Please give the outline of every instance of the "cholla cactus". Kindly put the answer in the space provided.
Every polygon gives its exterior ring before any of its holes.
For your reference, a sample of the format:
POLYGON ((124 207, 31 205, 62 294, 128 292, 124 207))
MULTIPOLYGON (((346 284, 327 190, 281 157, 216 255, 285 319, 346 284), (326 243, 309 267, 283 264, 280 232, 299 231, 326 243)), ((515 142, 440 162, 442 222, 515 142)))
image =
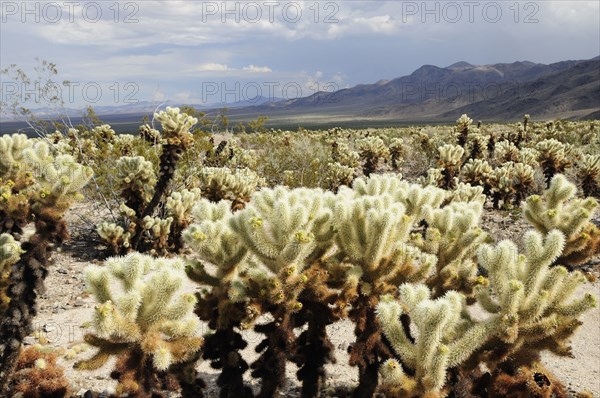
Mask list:
POLYGON ((463 114, 456 122, 456 130, 458 134, 458 145, 464 148, 467 142, 469 133, 469 128, 474 121, 465 114, 463 114))
POLYGON ((509 135, 509 139, 510 139, 512 143, 514 143, 517 148, 521 148, 522 141, 523 142, 526 138, 526 130, 523 125, 519 122, 516 127, 516 132, 510 132, 509 135))
POLYGON ((124 156, 117 161, 116 168, 117 185, 122 197, 126 201, 120 205, 121 220, 119 224, 108 222, 98 224, 96 231, 100 237, 109 247, 113 254, 124 254, 131 249, 133 238, 137 232, 136 227, 154 193, 154 187, 157 181, 152 163, 141 156, 130 157, 124 156))
POLYGON ((467 145, 470 149, 468 159, 480 159, 484 157, 487 151, 487 148, 490 137, 486 135, 482 134, 477 130, 470 134, 467 145))
MULTIPOLYGON (((238 274, 238 267, 246 257, 247 249, 230 227, 230 223, 232 216, 229 203, 225 201, 214 203, 202 198, 195 205, 192 211, 194 222, 183 232, 182 239, 194 253, 190 265, 187 271, 191 279, 199 283, 223 290, 228 295, 228 287, 238 274), (205 268, 207 262, 217 267, 216 271, 213 275, 205 268)), ((248 297, 240 296, 231 296, 232 301, 243 301, 248 297)), ((207 314, 212 312, 212 308, 207 307, 200 313, 207 314)))
POLYGON ((355 181, 352 187, 352 194, 359 196, 380 196, 387 195, 391 196, 394 202, 398 202, 404 206, 405 214, 413 218, 414 223, 420 221, 424 218, 428 208, 439 208, 445 198, 446 193, 444 190, 431 186, 427 186, 423 187, 417 184, 411 184, 406 181, 402 180, 402 176, 398 174, 382 174, 380 175, 374 175, 367 179, 360 178, 355 181))
MULTIPOLYGON (((13 269, 6 294, 10 301, 0 328, 0 340, 4 346, 0 356, 0 385, 4 390, 8 385, 7 381, 16 362, 22 339, 31 333, 32 326, 31 322, 36 313, 35 303, 39 292, 43 290, 43 283, 48 271, 46 267, 51 251, 68 236, 67 227, 63 215, 72 203, 83 198, 80 192, 92 176, 91 169, 75 162, 70 155, 51 156, 48 145, 44 142, 37 142, 32 145, 25 144, 19 137, 15 141, 11 138, 13 159, 20 158, 19 169, 30 177, 32 181, 17 192, 13 189, 18 185, 13 183, 9 192, 3 192, 9 196, 6 200, 0 201, 0 214, 4 218, 10 218, 18 214, 19 219, 3 220, 2 230, 8 225, 7 221, 16 227, 15 236, 20 235, 23 227, 31 221, 35 221, 35 231, 22 246, 21 258, 13 269), (15 152, 15 142, 19 143, 18 147, 23 149, 21 155, 15 152)), ((2 142, 6 144, 8 140, 3 136, 2 142)))
POLYGON ((484 282, 481 277, 477 275, 477 266, 473 259, 480 245, 488 239, 488 235, 478 226, 483 208, 482 202, 454 202, 440 209, 429 209, 425 219, 428 226, 423 235, 419 234, 412 234, 411 241, 424 252, 434 255, 437 259, 436 267, 437 271, 427 280, 427 284, 432 288, 435 297, 439 297, 449 290, 456 290, 470 296, 474 287, 484 282))
POLYGON ((141 225, 145 217, 152 216, 156 207, 165 193, 169 184, 175 173, 176 166, 184 152, 193 145, 193 139, 192 134, 188 131, 199 121, 195 118, 179 111, 179 108, 166 107, 166 111, 162 111, 153 115, 161 123, 162 129, 161 139, 162 149, 159 166, 159 175, 152 198, 136 221, 136 227, 132 242, 132 248, 137 249, 141 239, 143 226, 141 225))
POLYGON ((527 164, 521 163, 516 163, 512 171, 513 181, 513 185, 515 193, 514 203, 517 207, 523 199, 530 193, 534 186, 535 182, 535 172, 533 167, 527 164))
POLYGON ((34 193, 35 202, 32 206, 32 211, 48 211, 57 212, 54 216, 61 217, 72 203, 83 198, 80 191, 89 181, 92 175, 92 169, 77 163, 70 155, 59 155, 55 158, 51 156, 49 148, 45 142, 38 142, 32 147, 24 151, 23 156, 25 161, 35 172, 36 182, 33 187, 38 192, 34 193))
POLYGON ((117 134, 116 133, 109 124, 104 124, 99 126, 95 126, 91 131, 93 136, 98 138, 107 143, 112 143, 115 139, 117 134))
POLYGON ((457 183, 455 179, 459 173, 462 162, 462 156, 464 155, 464 151, 463 147, 447 144, 438 148, 439 155, 438 166, 442 169, 443 181, 442 187, 447 189, 455 187, 457 183))
POLYGON ((139 132, 142 139, 152 144, 156 144, 160 143, 161 135, 159 131, 153 128, 150 125, 146 124, 145 125, 141 125, 139 128, 139 132))
POLYGON ((338 255, 341 261, 352 265, 347 272, 347 281, 344 290, 344 295, 352 306, 350 317, 356 324, 355 330, 356 340, 350 351, 350 364, 359 368, 359 385, 356 391, 356 396, 372 396, 377 384, 377 370, 380 360, 390 357, 391 353, 382 341, 380 327, 375 317, 374 310, 379 300, 379 295, 393 290, 398 285, 405 282, 419 282, 427 278, 435 263, 435 257, 425 254, 407 243, 414 219, 406 214, 404 206, 394 200, 390 194, 377 196, 362 196, 338 203, 335 208, 335 216, 337 233, 336 240, 340 251, 338 255), (365 237, 378 237, 371 240, 365 237))
POLYGON ((578 164, 578 177, 581 182, 582 191, 585 196, 593 196, 600 197, 600 155, 584 155, 582 159, 578 164))
POLYGON ((482 286, 478 291, 478 301, 484 309, 498 318, 504 329, 498 337, 487 344, 484 351, 491 352, 484 355, 484 359, 494 378, 504 373, 514 376, 515 368, 531 366, 540 360, 539 353, 544 350, 549 350, 559 355, 570 355, 570 349, 567 345, 568 340, 581 323, 577 318, 583 313, 596 305, 596 299, 591 293, 575 299, 571 298, 578 286, 585 282, 585 277, 579 271, 570 273, 562 266, 551 267, 560 256, 566 242, 565 236, 557 229, 548 232, 545 238, 538 232, 530 231, 526 233, 523 240, 525 249, 524 255, 519 255, 516 245, 510 241, 502 241, 495 247, 485 245, 479 251, 479 263, 488 273, 489 287, 482 286))
POLYGON ((200 188, 203 192, 203 196, 212 201, 217 202, 221 200, 228 200, 232 202, 232 209, 237 210, 242 209, 250 199, 250 196, 259 188, 266 185, 266 181, 250 169, 236 169, 232 171, 228 168, 217 168, 205 167, 200 172, 200 188))
POLYGON ((232 216, 230 203, 223 201, 214 203, 202 198, 194 207, 192 213, 195 221, 183 232, 183 240, 194 253, 189 259, 189 265, 186 271, 191 279, 203 285, 207 285, 211 288, 199 294, 196 312, 202 320, 207 320, 209 327, 215 331, 206 335, 203 351, 204 358, 212 361, 212 367, 223 369, 216 382, 221 389, 221 397, 231 398, 238 397, 243 398, 253 396, 244 385, 243 375, 249 367, 239 352, 247 346, 239 331, 245 319, 248 315, 246 311, 250 297, 233 293, 230 287, 238 276, 248 251, 239 238, 230 228, 229 223, 232 216), (210 272, 213 265, 216 269, 210 272))
POLYGON ((519 163, 522 163, 526 165, 530 166, 535 169, 540 166, 537 160, 539 156, 539 152, 536 150, 532 148, 522 148, 519 152, 519 163))
POLYGON ((155 114, 154 117, 161 123, 162 129, 162 138, 167 146, 173 146, 179 148, 184 148, 190 145, 191 138, 190 130, 198 121, 198 119, 181 112, 179 108, 166 107, 166 110, 155 114))
POLYGON ((389 151, 381 138, 374 136, 367 137, 357 140, 356 145, 361 157, 364 159, 363 174, 367 177, 378 169, 379 161, 388 159, 390 155, 389 151))
POLYGON ((384 292, 405 281, 418 281, 427 277, 434 261, 430 256, 422 255, 416 250, 406 245, 414 219, 407 214, 404 205, 395 201, 391 195, 363 196, 336 205, 335 212, 336 228, 338 232, 336 238, 338 246, 344 259, 357 267, 351 273, 357 273, 359 285, 358 293, 369 297, 373 291, 384 292), (365 236, 377 236, 377 239, 364 239, 365 236))
POLYGON ((8 307, 9 299, 6 293, 7 288, 8 290, 11 271, 12 266, 18 262, 23 251, 19 243, 9 234, 0 234, 0 315, 3 315, 7 308, 8 307))
POLYGON ((332 144, 332 160, 339 163, 344 166, 356 169, 361 166, 360 154, 349 147, 347 143, 343 142, 334 141, 332 144))
POLYGON ((234 152, 232 147, 227 140, 220 141, 218 145, 214 147, 214 139, 212 136, 209 140, 210 146, 208 150, 206 151, 204 160, 203 161, 204 165, 210 167, 226 167, 234 157, 234 152))
POLYGON ((292 274, 300 273, 306 265, 325 254, 332 244, 331 239, 333 235, 330 225, 332 215, 325 203, 334 200, 333 195, 326 193, 321 190, 301 189, 289 190, 282 187, 271 189, 264 189, 254 195, 251 207, 235 214, 231 221, 231 227, 241 238, 270 273, 282 276, 285 280, 289 276, 287 271, 289 266, 297 268, 292 274))
POLYGON ((524 208, 524 218, 541 233, 545 235, 554 229, 560 230, 566 237, 566 246, 564 251, 557 260, 557 264, 572 266, 583 263, 600 252, 600 230, 590 221, 598 206, 598 202, 593 198, 580 199, 575 198, 576 186, 568 181, 561 175, 557 175, 552 180, 549 187, 542 196, 534 195, 527 198, 524 208))
POLYGON ((435 300, 430 299, 430 291, 425 285, 413 284, 404 284, 399 287, 399 296, 396 301, 390 296, 384 297, 377 307, 377 318, 382 326, 383 331, 399 359, 389 359, 383 363, 380 369, 383 390, 387 396, 420 397, 442 397, 446 395, 446 378, 447 370, 461 365, 470 355, 487 342, 500 326, 494 319, 486 322, 476 322, 468 317, 464 297, 459 293, 452 291, 435 300), (400 319, 403 314, 409 317, 412 328, 405 327, 400 319))
POLYGON ((515 194, 514 175, 514 162, 506 162, 500 167, 494 170, 493 177, 490 182, 494 208, 499 209, 501 200, 506 208, 511 206, 510 199, 515 194))
POLYGON ((393 138, 390 142, 388 146, 390 155, 391 164, 393 168, 398 170, 403 161, 402 157, 406 154, 406 145, 403 139, 399 138, 393 138))
POLYGON ((480 186, 472 186, 469 184, 459 183, 456 188, 452 191, 447 191, 446 196, 445 202, 449 203, 458 202, 475 202, 479 203, 483 206, 486 201, 486 196, 483 192, 484 188, 480 186))
POLYGON ((194 205, 201 197, 201 192, 199 188, 189 190, 185 189, 179 192, 173 192, 166 200, 165 206, 168 216, 174 220, 170 227, 169 244, 169 248, 177 253, 181 249, 183 243, 181 237, 183 230, 188 227, 191 221, 191 212, 194 205))
POLYGON ((512 142, 507 140, 504 140, 496 143, 494 155, 496 160, 500 163, 509 162, 518 162, 520 159, 520 152, 518 147, 512 142))
POLYGON ((266 338, 256 349, 263 352, 260 357, 252 366, 253 370, 252 375, 263 379, 259 397, 272 397, 284 382, 286 357, 293 349, 292 344, 294 340, 292 314, 302 309, 303 305, 299 300, 300 294, 309 286, 311 270, 308 266, 319 261, 332 249, 334 231, 331 224, 333 216, 329 207, 335 199, 334 195, 321 190, 297 189, 291 191, 281 186, 274 189, 263 189, 253 196, 251 204, 241 211, 234 214, 229 223, 232 229, 247 248, 254 258, 245 274, 233 288, 232 295, 250 297, 254 304, 272 314, 274 321, 265 325, 255 325, 255 331, 265 334, 266 338))
POLYGON ((470 159, 462 168, 460 173, 463 181, 472 185, 478 185, 483 187, 483 193, 489 193, 491 188, 491 183, 493 179, 493 175, 494 171, 491 165, 487 161, 478 159, 470 159))
POLYGON ((24 160, 23 155, 24 151, 32 146, 33 142, 27 138, 27 136, 23 134, 15 134, 11 136, 7 135, 0 137, 0 178, 16 180, 15 175, 19 168, 20 163, 24 160))
POLYGON ((156 177, 152 163, 140 155, 135 157, 121 157, 116 164, 116 175, 118 188, 121 192, 121 196, 125 199, 125 205, 134 210, 137 217, 141 216, 147 204, 151 199, 154 193, 154 186, 156 183, 156 177))
POLYGON ((114 223, 103 222, 99 224, 96 229, 96 231, 102 240, 108 244, 110 249, 113 254, 119 254, 124 248, 125 250, 130 247, 131 233, 127 231, 122 227, 114 223))
POLYGON ((327 164, 327 174, 326 179, 328 186, 328 188, 336 193, 340 186, 344 185, 349 186, 351 185, 356 176, 356 169, 351 167, 342 165, 341 163, 335 162, 331 162, 327 164))
POLYGON ((93 323, 96 334, 86 334, 85 341, 99 350, 89 359, 74 364, 76 368, 82 370, 97 369, 106 363, 111 356, 117 355, 116 373, 119 381, 117 395, 127 393, 133 396, 146 396, 155 391, 163 389, 162 382, 175 382, 167 371, 174 365, 191 360, 201 347, 202 339, 196 335, 200 325, 198 318, 192 313, 197 300, 193 294, 183 292, 184 264, 181 260, 154 259, 150 256, 134 253, 124 257, 115 257, 107 260, 103 266, 89 266, 86 270, 86 277, 89 287, 99 304, 96 308, 93 323), (122 293, 115 292, 114 285, 122 287, 122 293))
POLYGON ((444 180, 443 169, 439 168, 428 168, 426 175, 418 177, 418 183, 425 187, 428 186, 444 187, 444 180))
POLYGON ((160 254, 165 255, 168 251, 169 247, 169 238, 171 234, 171 226, 173 222, 173 217, 168 217, 164 219, 157 217, 146 216, 142 221, 143 230, 147 232, 151 238, 152 244, 152 248, 151 253, 155 255, 160 254))
POLYGON ((569 158, 572 154, 572 150, 570 147, 555 139, 550 139, 539 142, 535 147, 539 152, 538 161, 543 169, 548 187, 550 183, 555 174, 564 172, 566 168, 572 164, 571 160, 569 158))

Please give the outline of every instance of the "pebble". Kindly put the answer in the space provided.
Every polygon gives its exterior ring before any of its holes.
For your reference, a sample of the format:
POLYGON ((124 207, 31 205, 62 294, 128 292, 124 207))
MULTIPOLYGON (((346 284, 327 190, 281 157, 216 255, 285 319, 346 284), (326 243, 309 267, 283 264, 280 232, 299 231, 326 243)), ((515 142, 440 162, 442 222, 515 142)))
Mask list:
POLYGON ((61 274, 68 274, 68 271, 64 269, 57 269, 57 272, 61 274))
POLYGON ((30 336, 26 336, 23 340, 23 344, 26 345, 32 345, 37 344, 35 337, 30 336))

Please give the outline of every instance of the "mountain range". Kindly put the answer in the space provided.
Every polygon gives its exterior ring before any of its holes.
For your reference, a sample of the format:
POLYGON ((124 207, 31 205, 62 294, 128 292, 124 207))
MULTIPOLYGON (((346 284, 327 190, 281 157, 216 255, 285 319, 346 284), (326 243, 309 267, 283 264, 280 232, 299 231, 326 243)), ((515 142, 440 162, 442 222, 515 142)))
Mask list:
MULTIPOLYGON (((227 106, 231 122, 254 120, 260 115, 268 116, 270 126, 287 126, 300 125, 308 127, 326 124, 352 125, 357 123, 379 125, 399 123, 432 122, 446 122, 455 120, 465 112, 473 118, 490 121, 507 121, 520 120, 524 114, 529 114, 535 119, 600 119, 600 56, 589 60, 573 60, 547 64, 535 63, 526 61, 485 65, 475 65, 462 61, 446 67, 424 65, 409 75, 389 80, 380 80, 372 84, 362 84, 332 92, 318 92, 310 96, 288 100, 277 98, 271 99, 263 97, 250 101, 205 105, 189 104, 199 110, 210 111, 227 106)), ((95 112, 107 122, 112 119, 139 121, 143 115, 151 114, 159 107, 185 105, 171 101, 158 102, 142 102, 118 106, 104 106, 94 107, 95 112)), ((41 108, 33 110, 35 116, 42 118, 56 117, 56 110, 41 108)), ((62 111, 72 116, 81 116, 82 110, 68 109, 62 111)))
POLYGON ((454 120, 463 113, 482 119, 503 121, 520 119, 526 113, 537 119, 570 118, 598 118, 600 109, 600 56, 590 60, 557 62, 549 65, 529 62, 504 63, 489 65, 475 65, 465 62, 458 62, 446 67, 424 65, 409 75, 387 81, 382 80, 372 84, 359 85, 330 93, 320 92, 308 97, 233 110, 232 115, 251 112, 275 118, 306 117, 313 115, 319 118, 340 119, 349 118, 353 119, 411 121, 439 121, 454 120))

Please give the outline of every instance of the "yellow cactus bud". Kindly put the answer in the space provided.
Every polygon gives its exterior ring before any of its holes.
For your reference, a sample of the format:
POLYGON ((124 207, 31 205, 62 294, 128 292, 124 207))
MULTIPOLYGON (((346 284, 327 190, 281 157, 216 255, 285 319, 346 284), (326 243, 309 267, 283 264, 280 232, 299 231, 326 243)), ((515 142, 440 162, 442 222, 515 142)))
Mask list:
POLYGON ((253 226, 251 227, 257 228, 263 225, 263 221, 261 218, 257 217, 252 217, 249 222, 253 226))
POLYGON ((314 234, 312 233, 308 233, 304 231, 300 231, 296 232, 295 237, 296 241, 300 243, 308 243, 314 240, 314 234))
POLYGON ((35 368, 44 370, 45 369, 46 369, 48 365, 46 360, 42 358, 38 358, 35 362, 35 368))
POLYGON ((197 231, 192 234, 193 239, 200 241, 202 241, 206 240, 207 236, 202 232, 201 231, 197 231))

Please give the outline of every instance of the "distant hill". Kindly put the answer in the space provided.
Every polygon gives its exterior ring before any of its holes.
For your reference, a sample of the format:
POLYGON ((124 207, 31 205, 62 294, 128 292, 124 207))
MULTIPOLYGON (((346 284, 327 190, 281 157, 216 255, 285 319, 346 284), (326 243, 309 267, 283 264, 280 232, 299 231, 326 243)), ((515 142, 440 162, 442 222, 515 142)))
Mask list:
POLYGON ((443 68, 431 65, 424 65, 411 74, 388 81, 382 80, 372 84, 364 84, 330 93, 319 92, 307 97, 260 106, 235 109, 231 115, 248 113, 263 114, 275 118, 290 117, 303 118, 311 115, 323 118, 329 115, 332 120, 352 118, 379 120, 442 121, 455 119, 463 113, 468 113, 474 117, 498 120, 517 120, 527 113, 538 119, 549 118, 577 118, 584 117, 600 110, 600 58, 590 60, 576 61, 565 61, 546 65, 526 61, 488 65, 475 65, 462 61, 443 68))

